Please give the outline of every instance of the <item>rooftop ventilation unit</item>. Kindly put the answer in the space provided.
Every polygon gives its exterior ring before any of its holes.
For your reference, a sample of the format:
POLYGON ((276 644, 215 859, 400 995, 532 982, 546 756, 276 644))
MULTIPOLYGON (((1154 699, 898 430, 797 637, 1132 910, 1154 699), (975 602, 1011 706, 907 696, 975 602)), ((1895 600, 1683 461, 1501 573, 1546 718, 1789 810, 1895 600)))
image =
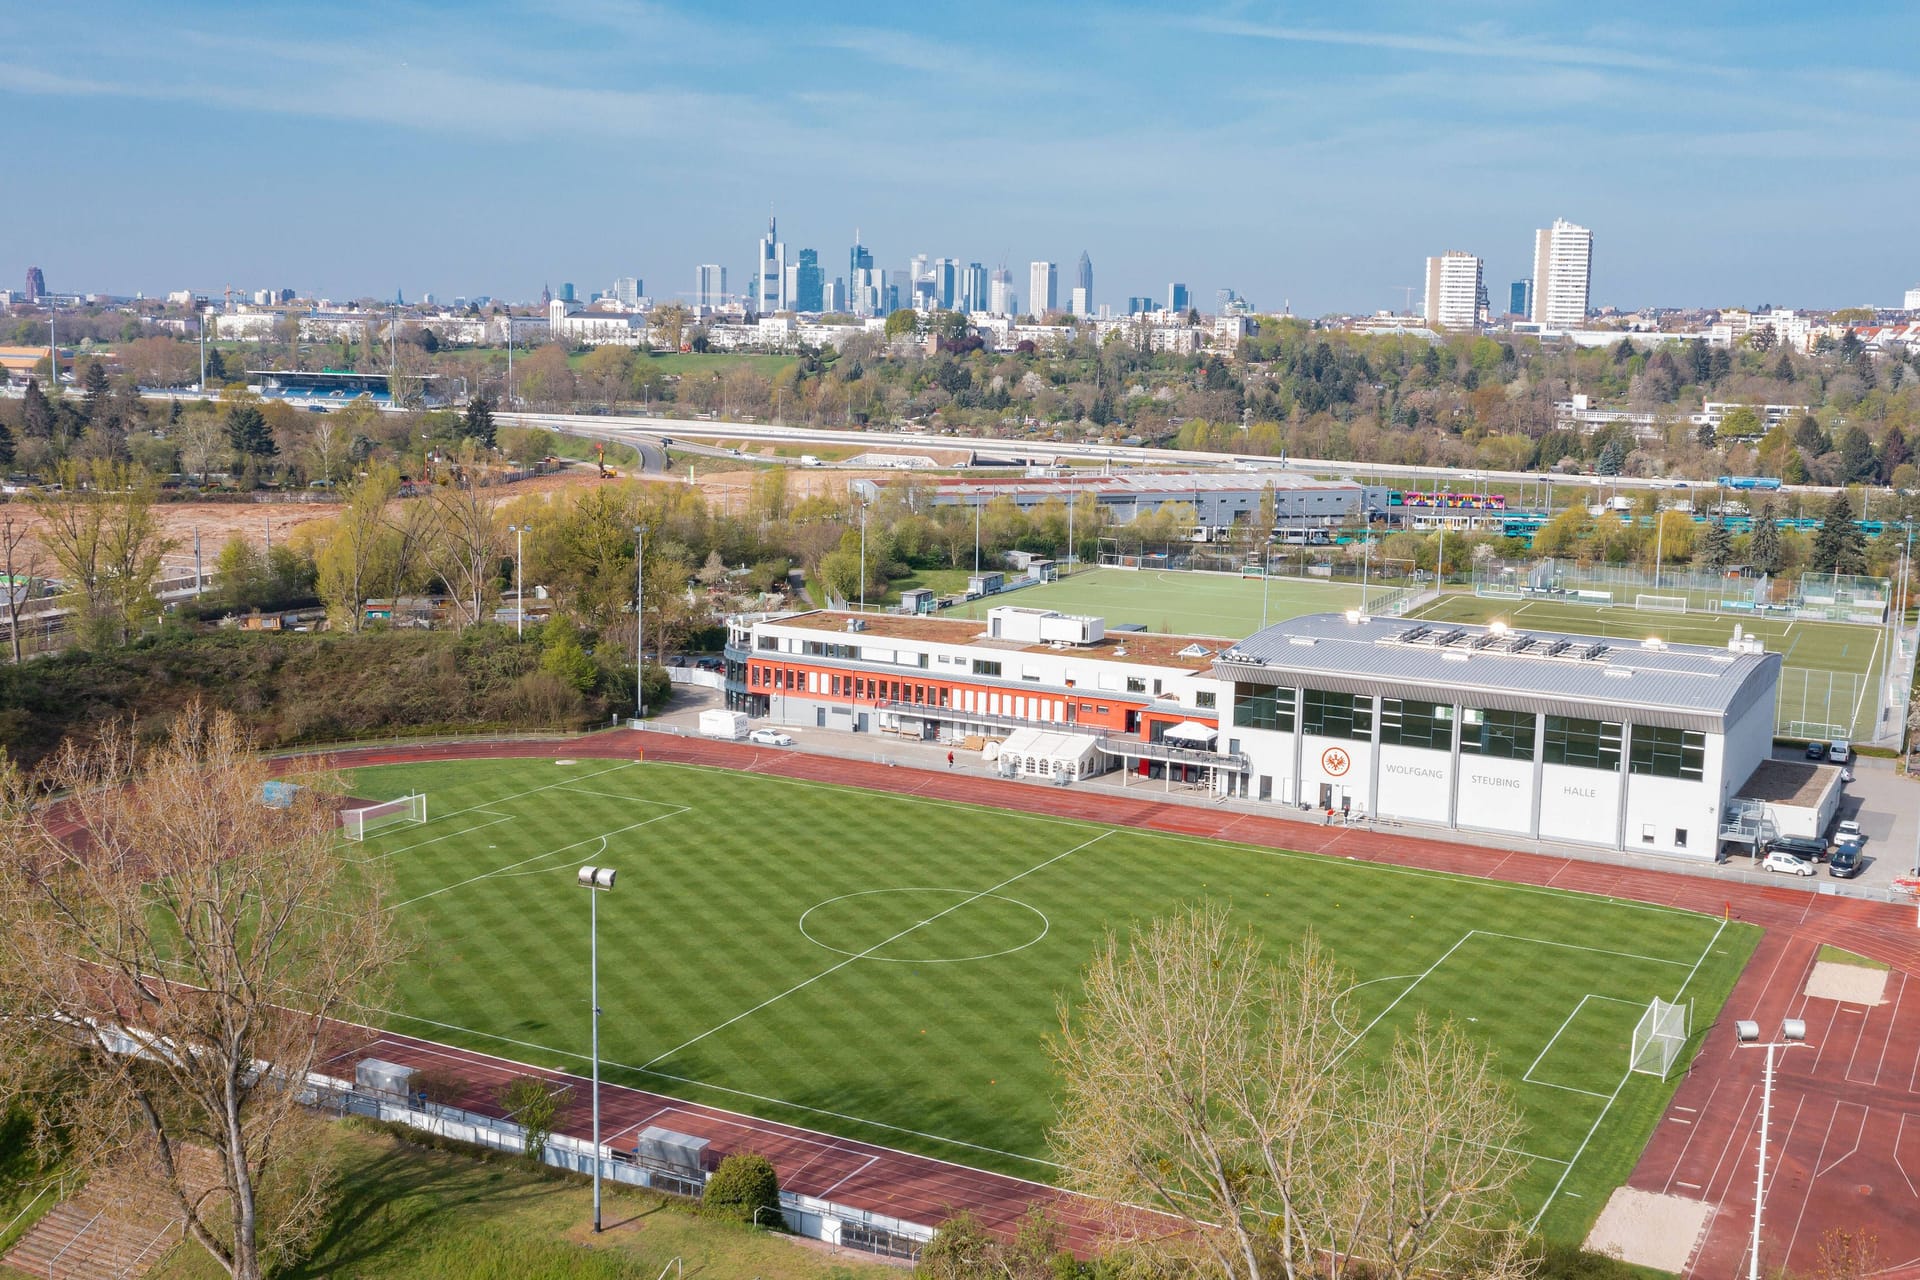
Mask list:
POLYGON ((1606 644, 1597 642, 1587 646, 1578 656, 1582 660, 1595 660, 1607 653, 1609 648, 1606 644))
POLYGON ((1554 642, 1545 650, 1544 656, 1551 657, 1558 657, 1572 646, 1572 641, 1562 639, 1554 642))

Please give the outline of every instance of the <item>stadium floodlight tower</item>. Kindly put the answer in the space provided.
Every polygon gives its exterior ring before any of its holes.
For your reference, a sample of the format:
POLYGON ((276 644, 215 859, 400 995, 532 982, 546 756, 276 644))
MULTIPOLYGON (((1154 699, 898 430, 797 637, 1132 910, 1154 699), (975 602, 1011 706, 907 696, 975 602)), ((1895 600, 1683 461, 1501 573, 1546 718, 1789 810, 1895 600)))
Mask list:
POLYGON ((1766 1184, 1766 1163, 1771 1094, 1774 1076, 1775 1051, 1805 1046, 1806 1026, 1802 1019, 1782 1019, 1779 1040, 1764 1042, 1760 1041, 1760 1024, 1754 1020, 1738 1020, 1735 1025, 1738 1047, 1764 1049, 1766 1054, 1759 1133, 1756 1191, 1749 1271, 1749 1280, 1759 1280, 1762 1219, 1766 1184))
POLYGON ((578 884, 589 891, 590 911, 590 997, 592 1088, 593 1230, 597 1235, 602 1229, 601 1181, 603 1156, 601 1148, 599 1046, 598 1029, 601 1011, 597 999, 597 902, 599 895, 612 889, 616 878, 616 869, 589 865, 581 867, 578 873, 578 884))
POLYGON ((635 556, 636 563, 636 705, 635 728, 639 728, 645 714, 644 689, 644 546, 648 525, 636 525, 633 529, 636 540, 635 556))

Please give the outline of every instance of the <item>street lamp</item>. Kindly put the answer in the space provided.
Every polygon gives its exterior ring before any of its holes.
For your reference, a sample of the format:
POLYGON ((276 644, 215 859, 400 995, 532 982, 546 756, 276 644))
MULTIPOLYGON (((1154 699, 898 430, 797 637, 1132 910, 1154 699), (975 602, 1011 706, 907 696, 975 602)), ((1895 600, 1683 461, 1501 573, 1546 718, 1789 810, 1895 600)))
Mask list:
POLYGON ((515 563, 516 619, 516 639, 523 637, 524 616, 523 549, 523 536, 530 528, 524 524, 508 525, 509 531, 514 532, 516 541, 515 563))
POLYGON ((602 1225, 601 1198, 601 1168, 602 1164, 599 1085, 598 1028, 601 1011, 597 999, 597 901, 599 894, 613 889, 616 876, 616 869, 588 865, 580 868, 577 874, 578 884, 589 891, 590 911, 590 993, 592 1081, 593 1205, 593 1232, 600 1233, 602 1225))
POLYGON ((1806 1028, 1804 1020, 1788 1018, 1782 1020, 1779 1041, 1760 1042, 1760 1024, 1753 1020, 1738 1020, 1735 1025, 1738 1047, 1764 1049, 1766 1053, 1762 1109, 1759 1127, 1757 1176, 1749 1274, 1749 1280, 1759 1280, 1762 1218, 1766 1183, 1766 1160, 1771 1096, 1774 1074, 1775 1051, 1804 1045, 1806 1028))
POLYGON ((636 542, 636 721, 644 719, 644 541, 648 526, 635 525, 636 542))

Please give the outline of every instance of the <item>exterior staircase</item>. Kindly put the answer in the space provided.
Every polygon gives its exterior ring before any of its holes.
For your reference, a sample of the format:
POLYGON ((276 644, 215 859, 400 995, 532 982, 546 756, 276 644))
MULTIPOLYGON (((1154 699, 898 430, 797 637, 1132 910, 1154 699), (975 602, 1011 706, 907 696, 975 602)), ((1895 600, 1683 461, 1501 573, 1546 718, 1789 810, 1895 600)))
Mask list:
MULTIPOLYGON (((1 1261, 25 1275, 48 1280, 133 1280, 157 1266, 182 1239, 181 1222, 171 1202, 155 1188, 120 1177, 99 1177, 47 1212, 1 1261)), ((211 1153, 196 1149, 183 1153, 191 1180, 206 1186, 216 1181, 216 1163, 211 1153)))

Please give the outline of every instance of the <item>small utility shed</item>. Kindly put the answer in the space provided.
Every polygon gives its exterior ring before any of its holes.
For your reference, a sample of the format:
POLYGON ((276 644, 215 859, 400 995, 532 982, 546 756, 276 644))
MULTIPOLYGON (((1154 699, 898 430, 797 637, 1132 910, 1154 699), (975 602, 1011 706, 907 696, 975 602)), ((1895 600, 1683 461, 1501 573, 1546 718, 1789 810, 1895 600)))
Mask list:
POLYGON ((1061 782, 1069 782, 1103 771, 1099 763, 1102 758, 1097 739, 1090 735, 1056 732, 1032 728, 1014 730, 1000 745, 998 756, 1001 772, 1006 776, 1025 776, 1061 782))
MULTIPOLYGON (((1736 794, 1728 813, 1761 840, 1779 837, 1821 839, 1835 819, 1842 794, 1841 770, 1838 766, 1770 759, 1761 762, 1736 794)), ((1727 839, 1742 839, 1728 832, 1727 839)))

